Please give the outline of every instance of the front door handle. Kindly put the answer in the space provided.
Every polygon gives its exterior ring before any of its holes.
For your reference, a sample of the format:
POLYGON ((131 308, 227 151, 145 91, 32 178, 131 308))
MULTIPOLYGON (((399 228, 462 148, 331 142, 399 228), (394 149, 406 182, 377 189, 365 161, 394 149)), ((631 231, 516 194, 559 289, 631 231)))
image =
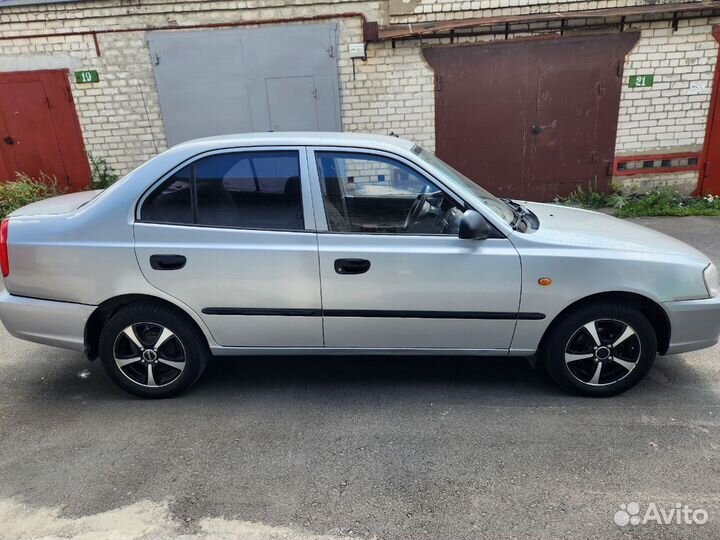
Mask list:
POLYGON ((187 261, 186 257, 181 255, 158 255, 160 254, 150 256, 150 264, 153 269, 158 270, 178 270, 183 268, 187 261))
POLYGON ((370 261, 363 259, 347 258, 349 259, 336 259, 334 265, 335 271, 339 274, 361 274, 367 272, 371 265, 370 261))

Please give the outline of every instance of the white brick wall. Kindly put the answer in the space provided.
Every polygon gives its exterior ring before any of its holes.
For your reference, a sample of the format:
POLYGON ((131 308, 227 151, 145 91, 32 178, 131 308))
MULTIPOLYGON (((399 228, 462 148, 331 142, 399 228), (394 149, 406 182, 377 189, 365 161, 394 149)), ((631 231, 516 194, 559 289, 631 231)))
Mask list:
POLYGON ((655 188, 670 188, 678 191, 685 195, 691 194, 694 190, 696 186, 698 176, 696 172, 680 172, 678 173, 671 173, 651 175, 645 175, 618 177, 614 179, 615 186, 625 193, 637 192, 642 193, 655 188))
MULTIPOLYGON (((411 15, 390 15, 387 0, 343 0, 321 3, 317 0, 169 0, 162 2, 100 0, 85 2, 9 7, 0 9, 0 36, 248 21, 360 12, 380 24, 452 19, 518 13, 599 8, 646 4, 646 0, 622 0, 594 2, 533 0, 419 1, 411 15)), ((45 68, 96 69, 100 74, 100 83, 81 86, 72 81, 72 89, 88 151, 105 158, 120 172, 125 173, 166 147, 163 128, 145 31, 97 34, 102 53, 98 58, 91 35, 41 38, 21 38, 0 42, 0 70, 45 68)), ((628 56, 625 68, 616 148, 619 154, 699 149, 703 142, 713 74, 718 51, 710 29, 719 19, 683 21, 674 33, 666 22, 634 24, 632 28, 641 31, 640 41, 628 56), (656 81, 652 88, 628 88, 629 75, 653 73, 656 81)), ((355 60, 355 74, 347 52, 347 44, 363 40, 360 18, 339 18, 339 67, 342 125, 345 130, 387 134, 391 132, 414 140, 430 149, 434 148, 434 105, 433 72, 423 60, 419 41, 373 43, 368 46, 368 61, 355 60)), ((448 40, 423 39, 422 46, 444 43, 448 40)), ((687 180, 691 175, 685 174, 672 177, 687 180)), ((494 37, 463 39, 468 42, 494 37)))
MULTIPOLYGON (((366 62, 356 60, 356 75, 353 80, 351 61, 341 56, 339 62, 341 85, 341 105, 344 130, 385 134, 393 133, 408 138, 430 149, 434 148, 434 99, 433 72, 423 60, 418 47, 405 41, 393 49, 390 43, 373 44, 366 62)), ((347 34, 350 39, 360 40, 360 35, 347 34)), ((348 48, 341 44, 339 50, 344 51, 348 48)))
POLYGON ((73 92, 89 152, 106 158, 120 171, 127 172, 149 158, 166 148, 166 144, 149 52, 144 32, 104 34, 98 37, 102 51, 102 57, 94 57, 94 46, 90 40, 90 58, 85 59, 83 67, 87 69, 97 69, 101 76, 98 84, 74 84, 73 92))
MULTIPOLYGON (((672 3, 672 0, 661 0, 651 2, 647 0, 603 0, 599 1, 577 0, 423 0, 416 1, 410 0, 415 6, 411 14, 390 12, 392 22, 422 22, 432 20, 447 20, 459 18, 483 17, 513 14, 540 13, 602 9, 665 3, 672 3)), ((703 0, 682 0, 686 2, 703 0)))
POLYGON ((697 150, 703 145, 714 72, 718 54, 718 45, 711 35, 713 21, 701 20, 680 21, 679 29, 675 33, 662 22, 644 26, 638 43, 628 56, 625 65, 616 150, 620 154, 628 154, 673 148, 697 150), (647 88, 628 88, 630 75, 654 74, 654 85, 647 88))

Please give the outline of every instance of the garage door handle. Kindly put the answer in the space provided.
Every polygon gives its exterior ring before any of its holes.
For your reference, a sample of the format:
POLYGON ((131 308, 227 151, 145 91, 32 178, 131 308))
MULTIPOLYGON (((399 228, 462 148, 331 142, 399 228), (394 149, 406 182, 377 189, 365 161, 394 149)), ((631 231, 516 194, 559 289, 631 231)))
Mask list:
POLYGON ((555 129, 557 126, 557 120, 553 120, 553 122, 547 125, 535 125, 531 127, 531 133, 537 135, 543 132, 544 130, 549 129, 555 129))
POLYGON ((335 271, 339 274, 361 274, 367 272, 371 265, 370 261, 363 259, 336 259, 334 265, 335 271))
POLYGON ((158 270, 178 270, 183 268, 187 261, 186 257, 181 255, 152 255, 150 258, 150 264, 153 269, 158 270))

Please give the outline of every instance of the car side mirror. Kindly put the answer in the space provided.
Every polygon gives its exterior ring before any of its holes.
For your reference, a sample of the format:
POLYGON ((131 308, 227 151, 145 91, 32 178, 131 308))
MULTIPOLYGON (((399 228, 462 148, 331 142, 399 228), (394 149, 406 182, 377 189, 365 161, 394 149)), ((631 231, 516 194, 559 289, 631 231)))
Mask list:
POLYGON ((474 210, 466 210, 463 214, 460 222, 458 235, 460 239, 484 240, 488 238, 490 233, 490 228, 486 220, 481 214, 474 210))

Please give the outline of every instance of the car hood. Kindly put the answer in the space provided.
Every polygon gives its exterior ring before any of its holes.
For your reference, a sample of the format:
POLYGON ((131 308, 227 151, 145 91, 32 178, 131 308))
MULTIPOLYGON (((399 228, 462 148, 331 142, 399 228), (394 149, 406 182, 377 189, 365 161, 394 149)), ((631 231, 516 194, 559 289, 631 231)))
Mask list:
POLYGON ((542 240, 560 244, 591 248, 621 250, 639 252, 665 253, 669 255, 679 255, 709 262, 709 258, 696 249, 677 239, 637 224, 598 212, 552 204, 527 202, 522 204, 538 216, 541 227, 532 235, 542 240))
POLYGON ((67 194, 38 201, 20 208, 12 212, 9 217, 29 216, 50 215, 62 214, 71 212, 77 209, 84 204, 95 198, 102 190, 93 190, 67 194))

